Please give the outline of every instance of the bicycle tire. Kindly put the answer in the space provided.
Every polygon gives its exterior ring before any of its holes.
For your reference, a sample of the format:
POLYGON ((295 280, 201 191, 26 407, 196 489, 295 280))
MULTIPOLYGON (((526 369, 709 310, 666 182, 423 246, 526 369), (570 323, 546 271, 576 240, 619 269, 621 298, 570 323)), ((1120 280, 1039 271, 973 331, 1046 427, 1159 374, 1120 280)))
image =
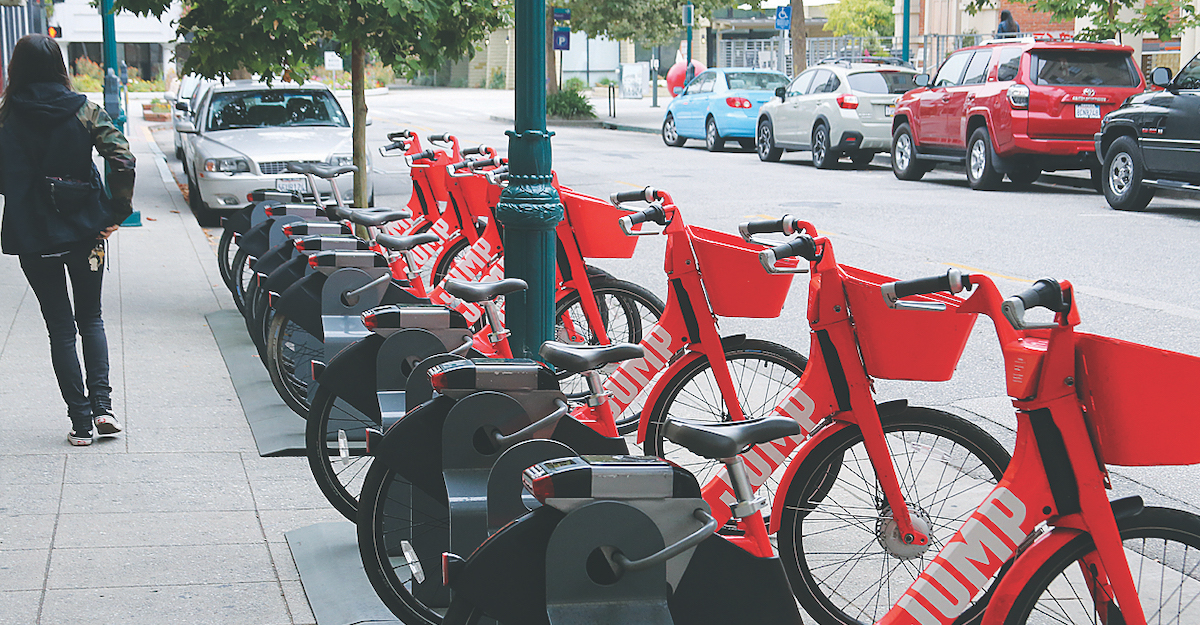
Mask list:
MULTIPOLYGON (((663 313, 665 306, 655 294, 640 285, 602 275, 593 275, 588 278, 610 342, 639 344, 644 339, 644 333, 656 324, 663 313)), ((555 314, 556 324, 556 341, 572 344, 598 345, 599 341, 592 330, 581 305, 582 297, 578 291, 571 291, 563 296, 556 304, 555 314), (567 335, 563 318, 568 315, 584 340, 580 342, 567 335)), ((625 434, 636 430, 640 414, 641 397, 615 419, 619 432, 625 434)), ((582 376, 575 374, 560 374, 559 379, 562 390, 569 395, 585 392, 587 388, 582 376)), ((607 375, 617 368, 619 363, 601 369, 607 375)))
MULTIPOLYGON (((1148 625, 1164 623, 1200 623, 1200 517, 1184 511, 1166 508, 1146 507, 1138 514, 1118 521, 1121 536, 1148 625)), ((1096 554, 1093 540, 1086 534, 1077 537, 1047 557, 1015 600, 1005 620, 1005 625, 1017 625, 1029 623, 1095 623, 1100 621, 1086 586, 1085 567, 1077 563, 1083 557, 1096 554)), ((1109 613, 1107 623, 1126 622, 1109 613)))
MULTIPOLYGON (((695 456, 664 438, 661 427, 667 418, 676 417, 694 421, 724 422, 730 419, 707 357, 693 361, 665 382, 661 394, 649 413, 644 445, 645 453, 672 460, 693 473, 702 486, 724 468, 720 462, 695 456)), ((737 346, 726 350, 725 357, 746 418, 766 417, 787 396, 798 382, 807 363, 806 357, 782 345, 757 339, 747 339, 737 346), (747 366, 752 360, 765 364, 747 366)), ((772 493, 779 478, 774 477, 759 489, 769 488, 772 493)))
POLYGON ((310 376, 303 373, 297 375, 297 371, 304 367, 308 367, 312 359, 321 359, 324 353, 315 349, 312 345, 315 339, 298 325, 288 319, 286 314, 276 311, 272 318, 266 345, 266 362, 272 383, 285 403, 300 416, 307 419, 310 409, 308 397, 308 385, 311 381, 310 376))
POLYGON ((469 602, 456 594, 451 600, 442 621, 442 625, 476 625, 482 616, 482 612, 469 602))
POLYGON ((232 280, 231 293, 235 304, 241 313, 245 315, 245 296, 252 273, 250 266, 252 258, 245 249, 239 248, 234 258, 231 273, 232 280))
MULTIPOLYGON (((471 244, 465 237, 460 237, 448 243, 445 253, 442 254, 434 269, 430 286, 435 287, 441 285, 453 266, 462 258, 464 257, 471 244)), ((479 276, 475 276, 471 278, 474 280, 479 276)))
MULTIPOLYGON (((435 531, 449 526, 449 511, 446 507, 443 514, 416 511, 406 504, 407 497, 395 496, 411 488, 407 481, 383 462, 373 462, 367 473, 360 496, 360 504, 356 520, 359 551, 367 577, 380 599, 406 625, 440 625, 442 616, 413 596, 410 589, 411 577, 403 580, 396 570, 409 574, 401 567, 393 566, 392 552, 400 553, 404 536, 416 536, 425 531, 435 531), (384 527, 412 527, 411 532, 384 532, 384 527), (386 544, 390 538, 395 544, 386 544), (381 543, 380 536, 386 536, 381 543)), ((420 560, 422 568, 435 576, 440 570, 440 552, 420 560)), ((397 563, 403 559, 397 556, 397 563)))
POLYGON ((219 273, 227 287, 231 290, 233 289, 233 260, 239 248, 234 240, 237 234, 235 230, 226 227, 223 231, 218 243, 217 254, 219 273))
POLYGON ((327 499, 342 515, 352 522, 356 519, 359 499, 364 481, 374 458, 365 451, 365 429, 380 427, 380 421, 363 413, 323 385, 318 385, 314 394, 306 426, 306 454, 316 482, 327 499), (343 430, 349 433, 350 461, 344 462, 331 455, 329 438, 331 431, 343 430))
MULTIPOLYGON (((828 437, 807 455, 786 492, 777 538, 780 557, 797 598, 813 620, 824 625, 874 624, 906 589, 1002 477, 1010 459, 1008 451, 979 427, 955 415, 928 408, 908 407, 898 413, 880 417, 905 500, 918 517, 931 525, 929 545, 918 554, 893 555, 880 540, 893 526, 857 427, 849 427, 828 437), (945 479, 950 471, 950 483, 929 485, 933 478, 945 479), (829 579, 849 586, 830 587, 829 579)), ((986 607, 979 600, 956 623, 970 622, 986 607)))

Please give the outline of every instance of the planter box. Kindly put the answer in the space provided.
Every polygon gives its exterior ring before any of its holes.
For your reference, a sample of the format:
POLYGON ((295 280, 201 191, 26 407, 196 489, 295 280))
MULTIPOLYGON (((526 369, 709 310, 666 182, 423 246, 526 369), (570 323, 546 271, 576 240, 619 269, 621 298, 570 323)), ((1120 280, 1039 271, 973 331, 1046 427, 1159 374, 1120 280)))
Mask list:
POLYGON ((160 122, 170 121, 171 117, 169 109, 162 111, 155 111, 152 104, 143 104, 143 119, 147 121, 160 122))

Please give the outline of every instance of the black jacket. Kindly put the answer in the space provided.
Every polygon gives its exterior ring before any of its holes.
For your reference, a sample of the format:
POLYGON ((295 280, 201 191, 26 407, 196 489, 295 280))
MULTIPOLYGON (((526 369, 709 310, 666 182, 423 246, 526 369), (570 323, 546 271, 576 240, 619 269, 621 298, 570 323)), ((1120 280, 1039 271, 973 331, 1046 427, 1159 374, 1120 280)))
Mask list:
POLYGON ((0 226, 0 250, 5 254, 43 254, 64 251, 92 239, 105 227, 119 223, 130 214, 135 162, 127 141, 102 109, 82 95, 55 83, 35 83, 20 91, 7 94, 9 113, 0 125, 0 190, 5 196, 3 222, 0 226), (99 175, 92 160, 93 146, 109 165, 110 198, 96 197, 68 218, 46 210, 42 182, 48 176, 84 181, 99 181, 99 175))

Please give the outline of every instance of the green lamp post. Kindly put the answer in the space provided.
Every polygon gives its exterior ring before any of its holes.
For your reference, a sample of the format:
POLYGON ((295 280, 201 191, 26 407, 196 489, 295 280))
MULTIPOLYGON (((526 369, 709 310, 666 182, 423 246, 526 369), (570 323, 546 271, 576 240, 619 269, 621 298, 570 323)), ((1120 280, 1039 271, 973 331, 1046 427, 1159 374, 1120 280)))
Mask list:
POLYGON ((517 0, 515 6, 515 129, 506 133, 509 137, 509 186, 503 191, 495 214, 504 228, 505 276, 526 280, 529 288, 523 293, 510 294, 505 301, 507 327, 512 333, 509 340, 515 357, 535 357, 542 342, 553 338, 556 246, 555 227, 562 218, 564 209, 557 191, 552 185, 550 132, 546 130, 545 0, 517 0))
MULTIPOLYGON (((125 128, 126 116, 121 106, 120 95, 120 85, 118 59, 115 37, 115 25, 113 0, 100 0, 99 7, 102 23, 103 57, 105 70, 103 87, 104 91, 104 108, 116 127, 124 133, 125 128)), ((140 211, 134 210, 132 214, 120 225, 124 227, 142 226, 140 211)))

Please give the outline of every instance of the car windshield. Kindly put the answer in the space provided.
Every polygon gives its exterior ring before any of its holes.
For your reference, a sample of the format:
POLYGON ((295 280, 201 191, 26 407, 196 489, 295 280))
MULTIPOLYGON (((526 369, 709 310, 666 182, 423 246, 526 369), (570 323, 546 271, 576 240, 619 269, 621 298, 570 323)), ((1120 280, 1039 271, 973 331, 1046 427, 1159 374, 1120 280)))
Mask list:
POLYGON ((1128 54, 1123 52, 1107 52, 1080 50, 1038 50, 1034 56, 1033 71, 1036 84, 1047 85, 1073 85, 1127 87, 1137 86, 1140 81, 1128 54))
POLYGON ((850 88, 855 92, 873 94, 902 94, 915 87, 912 81, 913 74, 907 72, 887 71, 867 71, 849 74, 848 79, 850 88))
POLYGON ((214 94, 209 111, 207 129, 213 131, 247 128, 286 127, 297 126, 325 126, 348 127, 348 123, 338 103, 329 92, 310 90, 263 90, 214 94))
POLYGON ((779 87, 786 86, 789 80, 785 75, 765 72, 727 72, 726 76, 730 90, 746 90, 773 91, 779 87))
POLYGON ((1192 59, 1179 73, 1174 82, 1177 88, 1184 89, 1200 89, 1200 54, 1197 57, 1192 59))

